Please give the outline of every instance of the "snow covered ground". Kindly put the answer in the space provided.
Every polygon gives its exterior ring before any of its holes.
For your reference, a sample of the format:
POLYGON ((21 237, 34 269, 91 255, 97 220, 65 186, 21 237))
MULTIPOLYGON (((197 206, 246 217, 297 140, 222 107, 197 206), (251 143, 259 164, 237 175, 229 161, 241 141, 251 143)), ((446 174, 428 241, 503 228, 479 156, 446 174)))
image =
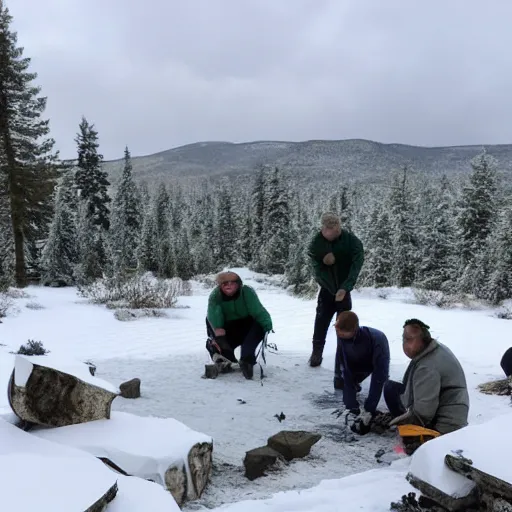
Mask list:
MULTIPOLYGON (((0 328, 0 368, 0 389, 5 390, 13 363, 11 352, 30 339, 40 340, 52 353, 93 361, 97 366, 97 376, 116 384, 138 376, 142 382, 142 398, 135 400, 115 399, 113 409, 139 414, 174 418, 214 438, 214 473, 212 483, 199 503, 187 505, 191 509, 204 505, 209 508, 244 500, 269 498, 278 491, 310 490, 281 494, 269 500, 268 510, 284 510, 282 503, 289 499, 289 510, 313 510, 306 504, 316 501, 325 506, 314 510, 337 510, 333 504, 350 498, 356 490, 377 481, 385 494, 377 500, 368 492, 363 510, 388 510, 389 502, 410 489, 404 478, 409 461, 401 461, 389 468, 322 483, 319 488, 309 489, 328 479, 336 479, 378 467, 374 454, 381 448, 390 449, 397 443, 393 436, 344 437, 333 411, 341 405, 340 397, 333 392, 332 383, 335 343, 334 328, 330 331, 322 367, 313 369, 307 365, 316 304, 314 300, 301 300, 287 295, 283 290, 258 280, 247 270, 239 270, 246 283, 254 286, 273 319, 275 332, 269 339, 278 345, 278 354, 267 353, 266 377, 261 384, 257 371, 254 381, 246 381, 238 372, 221 376, 216 380, 200 379, 208 359, 205 349, 204 319, 209 290, 194 282, 193 296, 180 297, 179 308, 170 310, 168 318, 149 318, 124 323, 115 319, 112 310, 89 304, 72 289, 27 288, 30 298, 16 300, 20 312, 5 319, 0 328), (307 459, 294 461, 283 470, 250 483, 243 475, 242 460, 246 451, 266 443, 267 438, 282 429, 302 429, 318 431, 324 435, 307 459), (27 302, 42 304, 44 309, 25 308, 27 302), (275 417, 282 412, 286 416, 282 423, 275 417)), ((366 291, 353 294, 354 309, 363 324, 383 330, 389 338, 392 358, 391 377, 400 380, 408 362, 401 348, 402 325, 407 318, 416 317, 430 325, 433 335, 452 349, 465 369, 471 396, 470 423, 477 424, 509 411, 510 398, 482 395, 475 389, 479 383, 502 377, 499 362, 503 353, 512 343, 512 321, 495 318, 492 311, 442 310, 410 303, 407 293, 398 291, 384 299, 366 291)), ((0 414, 9 412, 5 391, 0 393, 0 414)), ((243 509, 257 510, 260 502, 243 509)), ((241 509, 238 504, 228 508, 233 512, 241 509)), ((367 381, 363 386, 363 394, 369 389, 367 381)))

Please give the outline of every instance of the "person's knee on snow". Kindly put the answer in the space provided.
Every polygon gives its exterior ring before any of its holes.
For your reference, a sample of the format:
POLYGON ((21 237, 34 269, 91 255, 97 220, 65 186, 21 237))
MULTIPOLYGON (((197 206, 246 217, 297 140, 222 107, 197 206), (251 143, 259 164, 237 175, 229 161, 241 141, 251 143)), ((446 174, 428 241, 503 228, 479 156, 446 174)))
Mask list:
POLYGON ((255 352, 260 342, 264 339, 265 333, 272 331, 272 321, 268 312, 261 303, 255 290, 242 282, 240 276, 233 272, 221 272, 217 277, 217 285, 209 296, 207 318, 214 332, 225 332, 225 339, 227 344, 233 352, 237 347, 241 347, 240 366, 246 378, 252 378, 254 364, 256 363, 255 352))
POLYGON ((511 346, 504 354, 501 360, 500 364, 502 369, 507 377, 511 377, 512 375, 512 348, 511 346))
POLYGON ((404 376, 404 388, 401 398, 405 413, 396 417, 390 424, 404 424, 409 423, 432 429, 442 434, 454 431, 468 425, 469 397, 464 371, 455 355, 444 345, 432 338, 428 325, 417 319, 410 319, 405 322, 403 334, 403 351, 411 360, 404 376))
POLYGON ((400 382, 389 380, 384 384, 383 393, 384 400, 389 411, 392 417, 395 418, 405 413, 406 410, 402 402, 401 397, 406 387, 400 382))
POLYGON ((330 323, 335 313, 350 310, 352 306, 350 294, 356 282, 364 260, 364 251, 361 241, 351 232, 342 228, 340 217, 333 213, 327 212, 322 215, 320 229, 311 240, 308 249, 308 255, 314 271, 314 277, 320 288, 318 299, 314 327, 312 351, 309 362, 311 367, 321 366, 326 338, 330 323))
POLYGON ((346 311, 339 314, 335 324, 337 339, 337 352, 335 374, 335 386, 340 384, 340 377, 342 384, 344 405, 349 410, 355 410, 359 409, 357 394, 361 389, 360 384, 371 375, 370 387, 368 396, 364 403, 364 407, 356 419, 353 430, 358 433, 363 434, 369 431, 371 422, 382 394, 383 387, 388 378, 390 357, 388 340, 383 332, 373 328, 360 326, 358 316, 353 311, 346 311))

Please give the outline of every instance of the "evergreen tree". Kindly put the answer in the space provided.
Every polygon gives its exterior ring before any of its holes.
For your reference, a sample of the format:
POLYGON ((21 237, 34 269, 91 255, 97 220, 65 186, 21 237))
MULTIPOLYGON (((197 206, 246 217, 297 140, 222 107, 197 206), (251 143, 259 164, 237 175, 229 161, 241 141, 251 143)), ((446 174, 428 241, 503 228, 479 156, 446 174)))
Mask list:
POLYGON ((190 280, 194 276, 195 272, 193 259, 190 256, 190 248, 188 235, 186 229, 183 228, 177 237, 176 250, 176 276, 184 280, 190 280))
POLYGON ((457 276, 457 251, 456 228, 454 220, 454 207, 452 195, 447 178, 443 176, 439 189, 433 191, 421 199, 426 208, 425 216, 423 220, 421 242, 421 258, 418 279, 418 286, 430 290, 452 290, 457 276))
POLYGON ((512 205, 505 206, 500 214, 499 221, 496 226, 495 233, 491 240, 492 252, 490 277, 485 292, 486 297, 494 304, 498 304, 502 301, 512 298, 512 205))
POLYGON ((172 226, 170 197, 167 188, 164 184, 160 184, 156 195, 154 212, 155 218, 155 229, 157 245, 157 254, 158 272, 160 276, 168 278, 173 277, 176 272, 176 263, 174 241, 172 226))
POLYGON ((251 267, 257 271, 261 270, 261 254, 265 228, 264 224, 265 214, 265 195, 267 175, 267 171, 265 167, 261 166, 258 170, 253 188, 251 200, 252 230, 250 241, 251 245, 252 264, 251 267))
POLYGON ((284 274, 289 256, 291 238, 290 227, 291 229, 290 214, 290 210, 288 200, 288 193, 281 179, 279 168, 276 167, 270 177, 268 189, 268 197, 265 212, 265 238, 263 241, 263 246, 262 263, 266 272, 278 274, 284 274))
POLYGON ((47 137, 49 133, 49 121, 40 119, 46 107, 46 98, 38 97, 41 88, 31 85, 38 75, 28 71, 31 59, 23 57, 23 49, 17 46, 17 34, 9 29, 12 19, 7 8, 0 1, 0 177, 7 192, 10 226, 14 248, 14 260, 15 281, 18 286, 25 286, 27 281, 26 246, 42 241, 47 235, 48 227, 53 211, 53 193, 57 176, 57 154, 53 152, 54 140, 47 137))
POLYGON ((125 273, 128 269, 136 267, 136 254, 137 242, 140 236, 141 225, 140 204, 136 186, 133 180, 131 157, 128 148, 125 148, 123 173, 113 201, 112 218, 112 235, 111 240, 115 270, 116 274, 120 274, 125 273))
POLYGON ((57 192, 54 216, 49 231, 49 236, 42 253, 41 264, 43 269, 41 278, 42 284, 48 284, 54 282, 62 282, 68 285, 74 284, 74 277, 75 265, 78 261, 76 227, 74 215, 70 208, 65 196, 68 192, 65 181, 59 187, 57 192))
POLYGON ((462 272, 460 283, 463 291, 478 294, 486 280, 487 274, 481 264, 486 259, 484 254, 487 249, 487 240, 492 230, 495 219, 498 200, 497 187, 496 160, 484 151, 471 161, 472 172, 468 184, 463 189, 459 206, 458 225, 458 235, 459 243, 458 250, 462 272))
POLYGON ((159 256, 157 232, 154 211, 154 206, 151 202, 147 203, 143 213, 143 220, 140 238, 136 253, 138 269, 143 272, 147 271, 156 273, 159 268, 159 256))
POLYGON ((98 134, 93 125, 89 124, 83 116, 79 128, 79 132, 75 139, 78 150, 78 156, 77 169, 75 174, 76 186, 78 190, 80 199, 88 204, 89 211, 87 213, 93 220, 93 224, 100 227, 105 230, 109 230, 110 225, 109 215, 110 216, 109 204, 111 200, 108 194, 109 183, 106 171, 102 169, 102 164, 103 156, 98 153, 99 144, 98 141, 98 134))
POLYGON ((217 260, 220 265, 228 266, 236 263, 238 259, 237 255, 236 232, 236 227, 234 221, 231 192, 232 187, 227 180, 222 180, 217 196, 217 214, 216 218, 217 222, 216 230, 217 236, 217 260))
POLYGON ((391 271, 391 283, 396 286, 401 287, 407 287, 414 285, 419 257, 417 246, 417 236, 416 227, 414 223, 411 196, 411 191, 407 179, 408 168, 404 167, 401 174, 395 177, 389 202, 391 238, 391 245, 393 252, 391 271))

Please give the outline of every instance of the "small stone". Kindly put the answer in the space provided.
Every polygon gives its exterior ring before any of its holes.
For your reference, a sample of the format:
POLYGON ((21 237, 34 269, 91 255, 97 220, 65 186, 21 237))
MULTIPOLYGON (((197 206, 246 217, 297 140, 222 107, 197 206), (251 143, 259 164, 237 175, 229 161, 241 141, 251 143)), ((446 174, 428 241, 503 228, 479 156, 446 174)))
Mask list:
POLYGON ((305 431, 281 431, 268 439, 268 446, 279 452, 285 459, 289 461, 295 458, 301 458, 305 457, 310 453, 311 447, 319 441, 322 436, 316 433, 312 433, 305 431))
POLYGON ((265 475, 265 471, 274 465, 279 461, 283 459, 279 452, 268 446, 264 446, 247 451, 243 462, 245 467, 245 476, 251 481, 257 478, 265 475))
POLYGON ((129 381, 125 382, 120 385, 120 394, 123 398, 132 399, 138 398, 141 396, 140 391, 141 380, 137 378, 134 378, 129 381))
POLYGON ((219 374, 219 370, 216 364, 206 364, 205 367, 205 372, 204 377, 208 379, 213 379, 217 378, 219 374))

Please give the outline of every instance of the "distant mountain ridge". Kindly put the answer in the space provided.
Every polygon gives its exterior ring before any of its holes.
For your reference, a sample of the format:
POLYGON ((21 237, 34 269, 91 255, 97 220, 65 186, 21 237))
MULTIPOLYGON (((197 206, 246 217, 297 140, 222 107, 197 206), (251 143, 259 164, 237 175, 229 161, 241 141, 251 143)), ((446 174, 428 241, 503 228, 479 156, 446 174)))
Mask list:
MULTIPOLYGON (((199 142, 182 146, 146 156, 133 157, 134 176, 139 181, 144 180, 149 184, 178 178, 234 176, 252 174, 259 164, 277 166, 293 175, 311 180, 320 180, 339 175, 346 179, 356 179, 360 181, 379 181, 386 178, 390 173, 406 165, 414 171, 433 177, 467 174, 470 170, 470 160, 484 149, 499 161, 499 170, 505 175, 512 176, 512 144, 435 147, 423 147, 395 143, 387 144, 361 139, 342 140, 312 140, 301 142, 273 141, 261 141, 237 143, 227 142, 199 142)), ((122 159, 103 163, 113 182, 119 178, 123 163, 122 159)))

